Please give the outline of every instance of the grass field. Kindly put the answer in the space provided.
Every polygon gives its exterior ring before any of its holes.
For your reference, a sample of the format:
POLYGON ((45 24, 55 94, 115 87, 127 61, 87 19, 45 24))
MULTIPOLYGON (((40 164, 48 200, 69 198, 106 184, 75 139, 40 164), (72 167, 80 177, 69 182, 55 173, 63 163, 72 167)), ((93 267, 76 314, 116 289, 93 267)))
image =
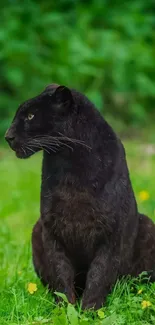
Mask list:
MULTIPOLYGON (((133 324, 137 325, 142 324, 155 324, 155 284, 144 283, 143 278, 123 280, 117 283, 102 309, 97 312, 90 311, 83 313, 80 307, 80 301, 75 307, 65 302, 59 307, 55 305, 54 299, 41 284, 34 272, 31 260, 31 247, 30 242, 32 227, 39 216, 40 181, 41 155, 39 154, 27 160, 18 160, 11 151, 2 148, 0 151, 0 325, 31 324, 78 325, 96 324, 109 325, 122 324, 126 325, 133 324), (28 287, 29 283, 35 283, 37 287, 37 291, 32 294, 28 291, 28 287)), ((140 211, 145 213, 155 220, 155 157, 154 148, 138 143, 129 143, 125 142, 128 163, 134 188, 138 202, 140 211)))

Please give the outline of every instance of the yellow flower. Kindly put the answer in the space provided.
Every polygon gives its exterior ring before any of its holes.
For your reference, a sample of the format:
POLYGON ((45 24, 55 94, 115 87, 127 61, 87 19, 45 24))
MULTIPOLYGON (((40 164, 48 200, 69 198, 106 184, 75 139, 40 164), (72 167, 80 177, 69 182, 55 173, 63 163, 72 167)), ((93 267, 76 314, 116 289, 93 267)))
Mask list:
POLYGON ((140 294, 144 291, 141 289, 139 291, 138 289, 138 294, 140 294))
POLYGON ((28 284, 28 288, 27 288, 29 293, 32 294, 37 291, 37 285, 34 283, 30 283, 28 284))
POLYGON ((143 309, 144 309, 151 306, 152 305, 150 301, 143 300, 141 304, 142 308, 143 309))
POLYGON ((98 315, 100 319, 103 319, 105 317, 104 310, 103 312, 100 308, 97 312, 98 315))
POLYGON ((140 191, 139 194, 139 198, 141 201, 145 201, 149 199, 150 196, 148 192, 144 190, 142 191, 140 191))

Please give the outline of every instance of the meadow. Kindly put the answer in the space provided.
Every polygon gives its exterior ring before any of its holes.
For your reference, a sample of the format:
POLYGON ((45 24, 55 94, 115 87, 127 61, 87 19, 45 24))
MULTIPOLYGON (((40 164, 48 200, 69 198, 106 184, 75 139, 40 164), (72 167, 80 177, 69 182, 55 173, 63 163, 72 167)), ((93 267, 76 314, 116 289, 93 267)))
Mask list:
MULTIPOLYGON (((37 154, 28 160, 18 160, 12 151, 2 147, 0 150, 0 325, 30 324, 79 325, 115 325, 119 324, 126 325, 132 324, 139 325, 155 324, 155 283, 150 284, 147 279, 147 275, 143 274, 137 279, 124 279, 116 284, 103 307, 99 311, 95 312, 92 310, 85 312, 81 311, 80 301, 74 306, 68 304, 65 297, 63 302, 59 307, 55 303, 54 296, 48 293, 46 289, 41 284, 34 271, 31 259, 31 236, 32 228, 39 215, 40 186, 41 164, 41 154, 37 154)), ((139 208, 139 211, 145 213, 155 220, 155 179, 154 175, 155 165, 155 147, 135 141, 124 141, 127 154, 127 159, 131 177, 139 208)))

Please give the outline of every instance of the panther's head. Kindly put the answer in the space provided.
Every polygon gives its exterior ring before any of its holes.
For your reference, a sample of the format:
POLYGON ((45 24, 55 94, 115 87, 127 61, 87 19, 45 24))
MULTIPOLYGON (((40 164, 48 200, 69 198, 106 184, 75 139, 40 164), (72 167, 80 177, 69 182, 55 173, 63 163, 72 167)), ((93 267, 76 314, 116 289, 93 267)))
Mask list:
MULTIPOLYGON (((58 137, 58 133, 65 128, 67 118, 72 115, 74 110, 75 104, 73 98, 72 93, 70 89, 64 86, 60 86, 55 84, 52 84, 47 87, 41 94, 34 98, 28 100, 20 105, 13 119, 12 123, 10 127, 7 131, 5 135, 5 139, 9 144, 12 149, 16 152, 17 157, 22 158, 26 158, 30 156, 34 153, 42 149, 48 152, 50 151, 54 151, 58 145, 58 142, 56 142, 56 137, 58 137)), ((59 141, 60 144, 60 138, 59 141)))

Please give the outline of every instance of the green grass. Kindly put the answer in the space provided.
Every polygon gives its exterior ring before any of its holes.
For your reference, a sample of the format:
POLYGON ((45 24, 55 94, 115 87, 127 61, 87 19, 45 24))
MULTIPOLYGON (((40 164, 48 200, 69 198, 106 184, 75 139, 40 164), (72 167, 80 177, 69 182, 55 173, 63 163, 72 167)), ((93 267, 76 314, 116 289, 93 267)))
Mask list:
MULTIPOLYGON (((39 280, 35 274, 31 260, 31 234, 32 228, 39 215, 40 182, 41 166, 41 155, 37 155, 27 160, 18 160, 10 150, 0 149, 0 156, 0 246, 0 325, 11 324, 35 324, 76 325, 99 324, 103 325, 110 324, 122 324, 126 325, 131 324, 155 324, 155 284, 143 283, 142 278, 123 280, 117 283, 100 312, 82 312, 80 306, 80 301, 75 307, 65 302, 59 307, 55 305, 54 299, 41 284, 39 280), (28 292, 27 288, 28 282, 33 282, 37 284, 38 290, 32 295, 28 292), (153 305, 143 310, 141 304, 143 300, 150 301, 153 305), (142 293, 138 294, 139 289, 142 289, 142 293)), ((140 211, 148 214, 151 218, 155 218, 155 191, 153 170, 155 170, 155 155, 148 154, 147 146, 137 143, 125 143, 129 168, 131 173, 131 177, 138 202, 140 211), (144 202, 140 202, 138 195, 141 190, 147 190, 150 196, 148 200, 144 202)))

